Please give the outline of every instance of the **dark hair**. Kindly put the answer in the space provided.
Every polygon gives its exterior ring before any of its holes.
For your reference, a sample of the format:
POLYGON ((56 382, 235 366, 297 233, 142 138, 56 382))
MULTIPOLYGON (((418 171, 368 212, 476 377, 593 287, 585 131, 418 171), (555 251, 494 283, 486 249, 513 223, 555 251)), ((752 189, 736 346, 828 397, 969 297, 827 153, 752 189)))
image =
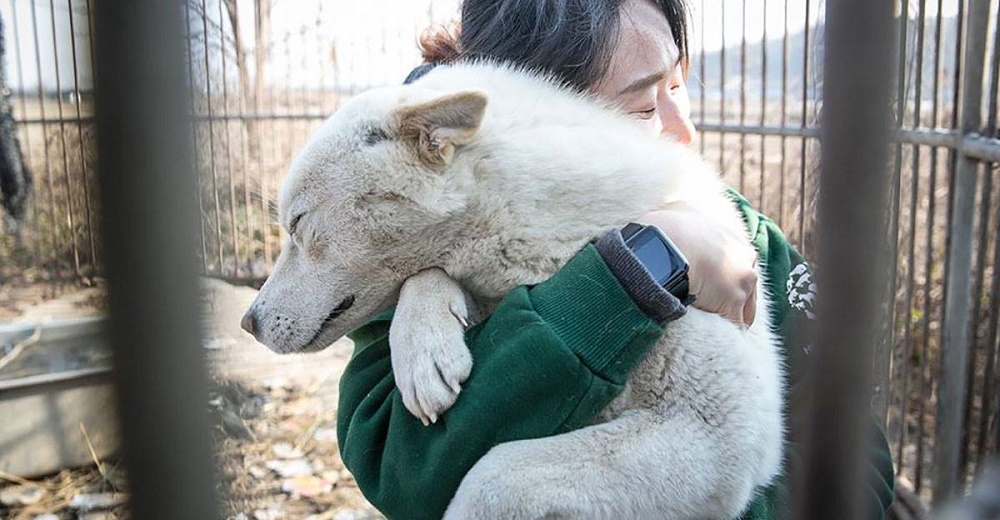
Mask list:
MULTIPOLYGON (((494 59, 552 74, 567 84, 581 90, 594 86, 605 75, 618 40, 622 0, 463 0, 460 30, 436 29, 421 37, 421 47, 426 61, 432 63, 453 61, 457 59, 494 59)), ((650 0, 662 11, 669 24, 683 64, 688 62, 688 35, 689 9, 686 0, 650 0)))

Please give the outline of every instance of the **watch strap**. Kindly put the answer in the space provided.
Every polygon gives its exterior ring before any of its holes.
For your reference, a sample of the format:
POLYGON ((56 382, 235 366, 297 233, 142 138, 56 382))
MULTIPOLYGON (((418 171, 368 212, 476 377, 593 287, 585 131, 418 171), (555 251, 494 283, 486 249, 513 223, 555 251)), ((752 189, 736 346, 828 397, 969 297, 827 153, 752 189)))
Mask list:
MULTIPOLYGON (((695 295, 690 293, 689 277, 685 275, 678 282, 669 287, 663 287, 674 296, 679 299, 684 306, 690 306, 696 299, 695 295)), ((627 243, 630 238, 648 226, 631 222, 621 229, 621 233, 623 240, 627 243)), ((668 242, 668 247, 675 247, 668 242)))

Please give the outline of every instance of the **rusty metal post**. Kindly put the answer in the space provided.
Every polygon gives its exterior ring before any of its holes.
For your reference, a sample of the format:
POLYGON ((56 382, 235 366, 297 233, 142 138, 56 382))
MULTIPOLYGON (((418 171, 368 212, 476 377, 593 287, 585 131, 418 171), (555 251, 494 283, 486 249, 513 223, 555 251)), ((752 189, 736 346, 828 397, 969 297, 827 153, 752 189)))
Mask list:
POLYGON ((186 88, 180 3, 172 0, 103 0, 96 3, 96 61, 99 169, 103 234, 109 286, 112 343, 133 518, 174 520, 219 518, 207 413, 206 373, 199 338, 197 278, 198 222, 196 179, 192 158, 188 94, 186 88))
MULTIPOLYGON (((970 345, 972 242, 978 161, 959 149, 952 201, 949 253, 950 262, 947 277, 947 292, 945 296, 944 341, 941 357, 941 377, 938 387, 938 407, 936 422, 934 501, 938 504, 956 494, 960 476, 960 458, 969 349, 970 345)), ((982 88, 990 5, 989 0, 970 0, 967 12, 968 29, 965 48, 959 132, 964 137, 979 131, 981 123, 982 88)))
POLYGON ((864 446, 868 439, 872 353, 879 336, 880 304, 883 300, 884 229, 891 103, 889 75, 894 59, 892 2, 873 2, 869 0, 846 0, 826 3, 826 21, 819 214, 819 317, 817 367, 809 384, 814 398, 804 433, 803 475, 794 476, 794 518, 825 519, 864 518, 864 446))

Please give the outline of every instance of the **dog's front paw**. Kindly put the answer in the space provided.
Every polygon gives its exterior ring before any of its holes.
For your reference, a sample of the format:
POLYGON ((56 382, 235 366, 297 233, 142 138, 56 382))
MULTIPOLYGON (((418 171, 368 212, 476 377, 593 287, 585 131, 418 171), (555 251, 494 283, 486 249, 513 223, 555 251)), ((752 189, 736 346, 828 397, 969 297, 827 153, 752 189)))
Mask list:
POLYGON ((472 368, 472 357, 464 341, 464 333, 468 324, 469 314, 464 293, 460 285, 439 269, 430 269, 413 276, 404 283, 390 329, 390 341, 391 357, 395 381, 407 409, 426 424, 432 423, 453 405, 472 368))

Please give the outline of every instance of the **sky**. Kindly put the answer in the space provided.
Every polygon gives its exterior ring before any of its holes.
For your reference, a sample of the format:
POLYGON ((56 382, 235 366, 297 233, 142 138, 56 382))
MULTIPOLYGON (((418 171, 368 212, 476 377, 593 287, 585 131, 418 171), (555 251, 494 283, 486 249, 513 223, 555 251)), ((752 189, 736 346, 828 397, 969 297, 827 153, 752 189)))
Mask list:
MULTIPOLYGON (((361 89, 376 85, 397 82, 420 60, 415 44, 418 33, 431 24, 444 22, 457 17, 459 0, 273 0, 271 66, 266 75, 266 82, 272 86, 361 89)), ((91 86, 90 66, 89 27, 86 22, 88 0, 0 0, 0 14, 7 23, 7 73, 14 90, 38 90, 39 80, 46 91, 55 91, 57 80, 62 91, 71 91, 74 77, 72 40, 69 36, 70 10, 72 5, 77 61, 76 78, 84 91, 91 86)), ((806 0, 691 0, 694 10, 692 46, 696 54, 703 46, 707 52, 738 44, 742 38, 744 8, 746 17, 746 39, 758 42, 766 31, 769 39, 778 38, 784 32, 786 4, 789 30, 794 33, 801 30, 806 20, 806 0)), ((253 42, 253 0, 238 0, 239 9, 247 21, 240 24, 240 33, 246 43, 253 42)), ((220 74, 221 61, 217 33, 210 30, 209 69, 215 75, 220 74)), ((232 28, 219 14, 219 0, 204 0, 212 23, 222 25, 231 36, 232 28)), ((826 0, 812 0, 809 19, 811 26, 820 20, 826 0)), ((957 14, 958 0, 943 0, 945 17, 957 14)), ((197 63, 204 77, 203 47, 196 47, 197 63)), ((937 15, 937 1, 927 0, 928 16, 937 15)), ((201 21, 193 20, 192 31, 196 36, 202 34, 201 21)), ((910 0, 910 17, 916 17, 918 0, 910 0)), ((227 65, 231 81, 235 81, 235 69, 231 63, 227 65)))

